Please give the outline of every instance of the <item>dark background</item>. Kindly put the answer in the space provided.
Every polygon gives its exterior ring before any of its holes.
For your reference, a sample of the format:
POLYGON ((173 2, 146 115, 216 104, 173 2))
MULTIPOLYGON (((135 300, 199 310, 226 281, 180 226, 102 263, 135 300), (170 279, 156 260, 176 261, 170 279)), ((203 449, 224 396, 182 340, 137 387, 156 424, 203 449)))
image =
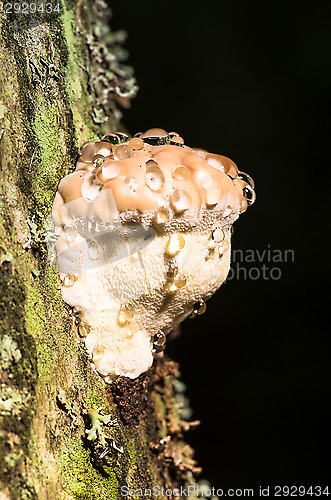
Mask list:
POLYGON ((247 268, 265 266, 281 268, 281 279, 235 279, 228 281, 208 303, 205 316, 184 322, 182 335, 167 346, 167 353, 180 363, 182 376, 194 412, 193 417, 202 421, 201 425, 187 436, 203 469, 202 477, 208 479, 215 488, 257 487, 261 485, 326 485, 330 475, 330 325, 323 321, 329 308, 327 270, 330 257, 328 212, 330 205, 329 105, 331 51, 330 32, 331 4, 327 2, 295 3, 233 1, 167 2, 147 1, 141 2, 113 2, 112 29, 124 28, 130 34, 126 45, 140 88, 138 95, 124 115, 124 122, 132 133, 154 127, 178 131, 188 145, 201 147, 232 158, 242 170, 250 174, 256 182, 257 201, 236 223, 232 242, 235 249, 294 249, 294 262, 245 264, 247 268))

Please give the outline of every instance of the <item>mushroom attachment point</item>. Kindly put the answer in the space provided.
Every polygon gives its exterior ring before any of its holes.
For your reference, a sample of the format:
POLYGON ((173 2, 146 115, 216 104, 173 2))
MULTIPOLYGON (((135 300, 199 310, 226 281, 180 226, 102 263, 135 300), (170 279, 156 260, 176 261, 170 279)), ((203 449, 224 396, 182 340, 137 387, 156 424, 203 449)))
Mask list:
POLYGON ((105 135, 100 141, 84 143, 75 171, 61 180, 53 205, 52 218, 57 237, 50 242, 62 283, 62 297, 72 307, 81 341, 85 343, 94 370, 109 384, 119 376, 135 378, 149 369, 155 356, 162 356, 167 334, 188 316, 199 316, 205 312, 207 300, 226 279, 230 265, 230 241, 232 224, 255 200, 254 183, 248 174, 239 172, 234 162, 225 156, 209 153, 202 149, 188 147, 178 133, 155 128, 131 137, 121 132, 105 135))

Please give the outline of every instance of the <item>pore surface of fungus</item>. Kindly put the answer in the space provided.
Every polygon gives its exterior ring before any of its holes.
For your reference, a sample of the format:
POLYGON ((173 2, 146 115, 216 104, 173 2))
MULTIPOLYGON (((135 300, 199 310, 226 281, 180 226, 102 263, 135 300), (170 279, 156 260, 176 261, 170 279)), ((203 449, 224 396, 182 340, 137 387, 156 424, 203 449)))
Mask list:
POLYGON ((180 135, 159 129, 151 129, 134 137, 121 133, 105 135, 100 141, 84 144, 74 172, 60 181, 53 207, 52 216, 58 237, 55 243, 58 269, 61 277, 63 298, 73 309, 79 332, 90 355, 93 368, 109 383, 119 376, 135 378, 152 366, 153 357, 162 351, 167 334, 190 314, 201 314, 206 310, 205 302, 220 286, 226 278, 230 265, 230 240, 232 223, 255 201, 254 183, 246 173, 239 172, 234 162, 226 157, 186 146, 180 135))

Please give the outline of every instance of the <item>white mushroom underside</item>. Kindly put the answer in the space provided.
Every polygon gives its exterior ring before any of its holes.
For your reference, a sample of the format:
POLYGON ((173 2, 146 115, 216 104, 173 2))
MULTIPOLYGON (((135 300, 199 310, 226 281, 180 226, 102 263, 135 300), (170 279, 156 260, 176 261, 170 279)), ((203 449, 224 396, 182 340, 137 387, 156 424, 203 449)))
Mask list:
MULTIPOLYGON (((175 257, 169 258, 166 252, 169 239, 168 235, 156 236, 152 242, 143 249, 144 243, 137 241, 137 248, 142 248, 139 253, 134 253, 119 260, 105 263, 104 256, 102 261, 95 260, 95 265, 91 269, 91 262, 85 261, 83 271, 76 275, 74 285, 62 287, 63 299, 78 311, 80 323, 89 331, 85 342, 96 370, 103 376, 111 380, 120 375, 135 378, 147 370, 153 363, 152 344, 152 337, 158 329, 167 333, 192 312, 194 302, 210 297, 220 286, 226 278, 230 264, 230 247, 220 256, 217 248, 211 252, 208 248, 211 236, 211 229, 202 233, 198 230, 193 230, 188 233, 181 233, 185 240, 185 245, 175 257), (120 307, 128 303, 132 304, 135 316, 122 326, 118 322, 120 307), (186 278, 186 285, 173 291, 167 291, 173 280, 173 267, 178 267, 177 276, 186 278)), ((60 271, 64 272, 74 268, 73 262, 78 255, 74 254, 71 259, 60 262, 60 271)), ((104 242, 109 249, 113 246, 112 235, 108 234, 109 241, 104 242)), ((228 242, 230 238, 230 229, 225 234, 228 242)), ((80 252, 81 259, 84 252, 80 252)))

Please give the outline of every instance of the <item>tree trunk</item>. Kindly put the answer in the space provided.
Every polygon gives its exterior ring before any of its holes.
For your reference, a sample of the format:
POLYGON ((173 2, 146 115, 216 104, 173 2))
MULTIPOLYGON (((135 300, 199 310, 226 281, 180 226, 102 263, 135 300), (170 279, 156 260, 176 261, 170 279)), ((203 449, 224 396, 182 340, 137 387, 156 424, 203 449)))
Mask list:
MULTIPOLYGON (((0 245, 1 296, 0 319, 0 458, 1 499, 120 499, 129 489, 193 487, 198 470, 192 457, 192 449, 183 441, 183 432, 191 426, 184 418, 186 409, 175 363, 161 356, 149 372, 134 380, 120 378, 111 386, 105 384, 91 369, 85 349, 78 341, 69 309, 61 299, 60 280, 49 264, 42 228, 45 219, 50 212, 59 180, 73 169, 79 149, 83 143, 120 128, 119 106, 126 106, 137 90, 131 69, 123 64, 123 33, 112 33, 108 26, 109 10, 102 1, 81 0, 59 4, 60 12, 55 11, 57 3, 43 4, 49 12, 31 13, 32 4, 14 4, 28 7, 29 13, 14 13, 14 5, 4 4, 0 15, 2 92, 0 99, 1 198, 0 245)), ((140 491, 130 496, 138 499, 140 491)), ((192 492, 188 498, 197 498, 192 492)))

